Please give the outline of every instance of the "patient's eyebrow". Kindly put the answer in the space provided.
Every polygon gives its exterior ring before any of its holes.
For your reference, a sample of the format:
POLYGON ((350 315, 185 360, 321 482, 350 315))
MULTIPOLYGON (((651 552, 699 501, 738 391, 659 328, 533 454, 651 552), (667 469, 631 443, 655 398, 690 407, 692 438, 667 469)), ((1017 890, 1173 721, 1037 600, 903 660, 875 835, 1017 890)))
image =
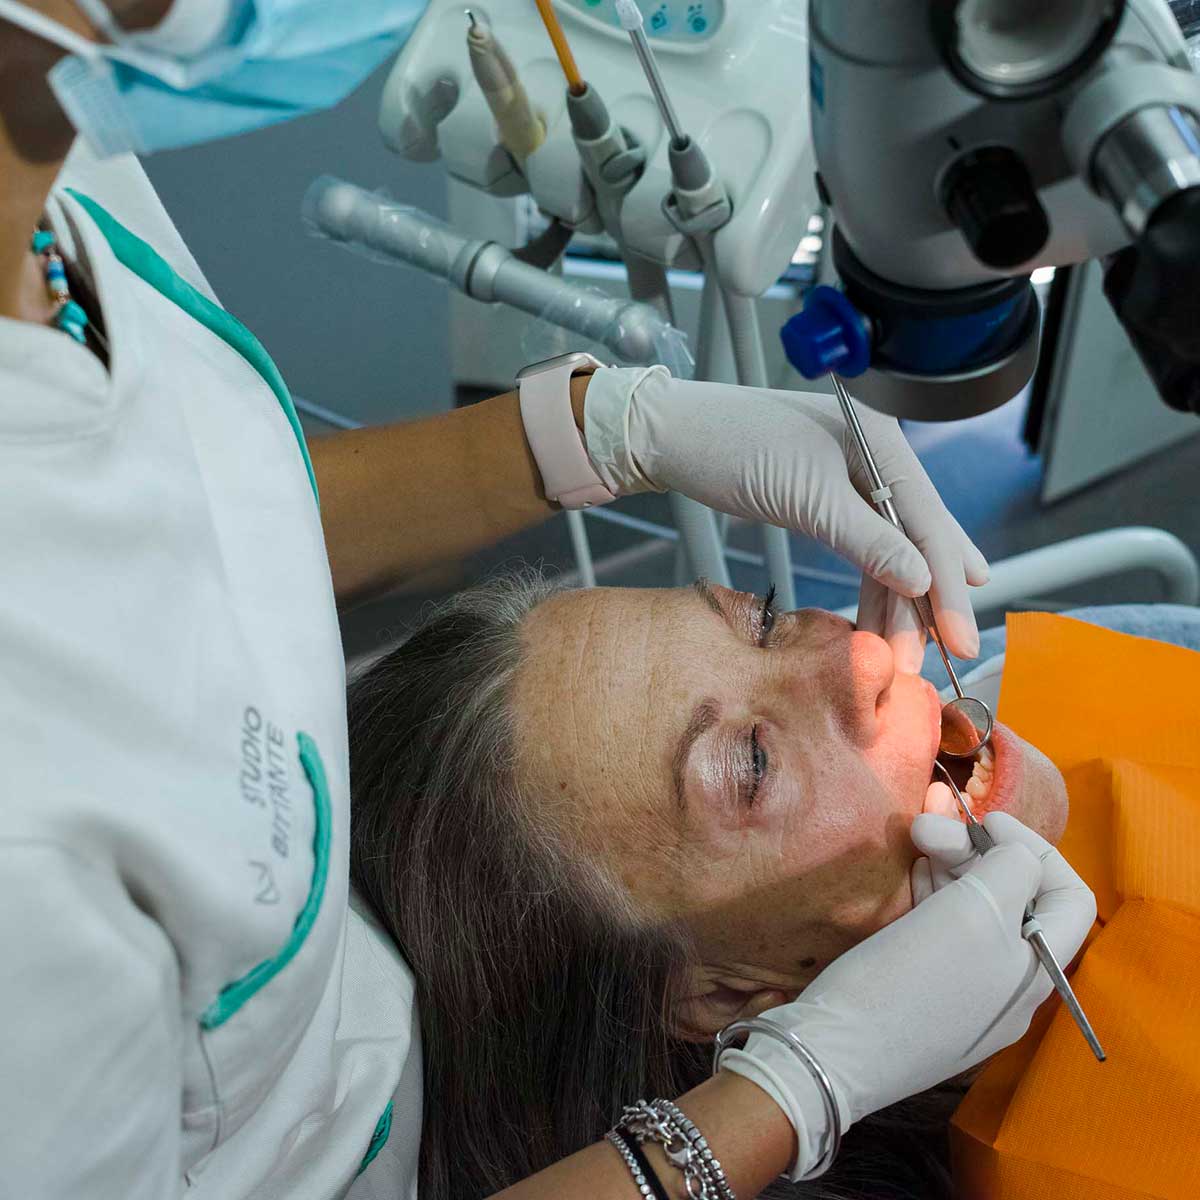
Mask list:
POLYGON ((728 617, 707 580, 699 577, 693 584, 694 591, 717 615, 727 621, 728 617))
POLYGON ((684 772, 692 749, 695 743, 703 734, 717 723, 720 717, 720 705, 713 699, 706 699, 699 703, 694 710, 687 726, 680 739, 673 756, 672 773, 677 804, 682 811, 687 809, 684 781, 684 772))

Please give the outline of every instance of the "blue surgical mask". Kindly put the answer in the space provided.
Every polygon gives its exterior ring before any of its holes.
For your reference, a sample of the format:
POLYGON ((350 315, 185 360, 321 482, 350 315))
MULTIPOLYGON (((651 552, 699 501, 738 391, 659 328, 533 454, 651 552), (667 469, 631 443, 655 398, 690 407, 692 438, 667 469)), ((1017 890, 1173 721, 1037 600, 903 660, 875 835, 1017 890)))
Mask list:
POLYGON ((96 44, 17 0, 0 0, 0 17, 70 52, 49 71, 49 83, 72 125, 100 157, 130 151, 141 154, 216 140, 331 107, 351 93, 389 56, 399 51, 429 0, 177 0, 154 30, 132 33, 120 29, 104 0, 74 0, 82 12, 111 43, 96 44))

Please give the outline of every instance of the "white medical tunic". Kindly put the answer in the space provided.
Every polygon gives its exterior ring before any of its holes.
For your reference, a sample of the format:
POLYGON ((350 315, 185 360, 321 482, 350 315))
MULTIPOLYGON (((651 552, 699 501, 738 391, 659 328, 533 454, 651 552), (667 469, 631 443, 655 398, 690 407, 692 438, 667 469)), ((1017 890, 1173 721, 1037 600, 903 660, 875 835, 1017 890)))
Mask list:
POLYGON ((210 301, 212 294, 135 160, 97 162, 78 148, 67 163, 49 213, 62 245, 98 293, 111 348, 110 369, 59 330, 0 319, 0 1168, 0 1195, 45 1200, 284 1197, 291 1200, 414 1196, 420 1127, 420 1053, 411 974, 389 941, 348 900, 348 777, 343 660, 322 530, 302 449, 276 395, 246 358, 120 261, 73 187, 98 202, 210 301))

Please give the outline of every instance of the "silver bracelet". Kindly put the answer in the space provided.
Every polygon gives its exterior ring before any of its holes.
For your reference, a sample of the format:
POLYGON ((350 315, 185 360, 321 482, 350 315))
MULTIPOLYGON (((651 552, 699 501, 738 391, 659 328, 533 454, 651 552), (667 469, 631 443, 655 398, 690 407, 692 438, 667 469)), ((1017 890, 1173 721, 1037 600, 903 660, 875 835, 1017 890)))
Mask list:
POLYGON ((706 1139, 697 1127, 675 1103, 665 1100, 658 1100, 657 1104, 674 1118, 681 1131, 700 1156, 701 1160, 707 1167, 711 1182, 721 1200, 736 1200, 735 1194, 729 1185, 719 1159, 715 1157, 706 1139))
POLYGON ((640 1166, 615 1130, 610 1130, 606 1135, 606 1139, 614 1146, 628 1167, 641 1196, 647 1198, 653 1196, 653 1189, 647 1180, 640 1166))
POLYGON ((692 1200, 735 1200, 725 1180, 718 1161, 694 1125, 695 1137, 689 1137, 671 1111, 675 1106, 660 1100, 650 1101, 640 1100, 635 1104, 626 1106, 616 1128, 625 1131, 642 1144, 648 1141, 660 1145, 669 1164, 683 1174, 686 1194, 692 1200))
POLYGON ((712 1072, 717 1073, 723 1053, 730 1048, 729 1042, 739 1034, 762 1033, 786 1045, 801 1060, 816 1082, 821 1093, 830 1132, 830 1145, 825 1154, 805 1178, 814 1179, 828 1171, 839 1153, 843 1134, 840 1111, 831 1082, 826 1072, 804 1043, 792 1032, 769 1018, 761 1017, 733 1022, 719 1033, 716 1039, 712 1072))

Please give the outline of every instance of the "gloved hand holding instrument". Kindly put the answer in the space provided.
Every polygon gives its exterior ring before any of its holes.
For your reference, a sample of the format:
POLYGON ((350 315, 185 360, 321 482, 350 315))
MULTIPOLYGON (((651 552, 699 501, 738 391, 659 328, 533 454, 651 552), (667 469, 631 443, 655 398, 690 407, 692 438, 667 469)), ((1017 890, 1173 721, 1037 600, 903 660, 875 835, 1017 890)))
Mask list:
POLYGON ((978 633, 967 587, 987 582, 987 562, 944 506, 895 420, 866 409, 860 414, 878 461, 892 486, 893 500, 906 528, 901 533, 870 505, 871 485, 833 396, 673 379, 665 368, 603 368, 593 375, 587 395, 585 436, 588 456, 613 494, 674 490, 722 512, 810 534, 865 572, 858 627, 893 638, 901 670, 919 671, 920 651, 908 602, 889 605, 887 595, 929 596, 948 650, 966 659, 978 653, 978 633))
MULTIPOLYGON (((831 963, 792 1003, 768 1012, 760 1019, 732 1024, 718 1041, 718 1064, 759 1084, 784 1109, 796 1130, 799 1150, 791 1178, 815 1178, 833 1162, 842 1132, 866 1115, 963 1072, 1020 1038, 1053 985, 1022 933, 1029 908, 1058 960, 1068 963, 1080 947, 1096 915, 1094 895, 1056 850, 1012 816, 992 813, 985 820, 995 848, 967 863, 958 879, 939 874, 943 887, 921 889, 915 908, 831 963), (744 1050, 723 1049, 741 1033, 750 1033, 744 1050)), ((917 845, 947 833, 943 826, 965 827, 947 817, 918 816, 913 833, 917 845)))
MULTIPOLYGON (((913 838, 918 847, 925 851, 927 868, 923 871, 914 866, 913 885, 914 898, 966 870, 971 862, 994 849, 996 843, 992 825, 978 820, 948 770, 939 762, 934 765, 967 820, 965 825, 936 814, 921 814, 914 823, 913 838)), ((1105 1061, 1106 1055, 1055 955, 1041 923, 1031 909, 1027 909, 1022 935, 1029 941, 1047 974, 1098 1061, 1105 1061)), ((1038 835, 1023 829, 1012 831, 1041 858, 1053 848, 1038 835)), ((997 814, 993 824, 1014 820, 1005 814, 997 814)))

